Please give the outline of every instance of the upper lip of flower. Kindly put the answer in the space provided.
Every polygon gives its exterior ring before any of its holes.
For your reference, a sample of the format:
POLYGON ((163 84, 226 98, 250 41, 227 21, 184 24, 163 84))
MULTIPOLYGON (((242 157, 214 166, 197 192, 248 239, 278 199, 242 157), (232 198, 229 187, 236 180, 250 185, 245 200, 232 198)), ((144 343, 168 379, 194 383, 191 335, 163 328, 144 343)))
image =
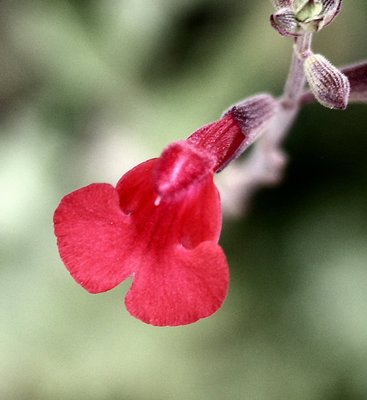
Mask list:
POLYGON ((188 190, 210 174, 214 173, 215 160, 210 153, 206 152, 186 141, 172 143, 162 154, 157 164, 155 176, 155 189, 160 198, 167 196, 172 196, 176 197, 181 195, 181 193, 188 190))

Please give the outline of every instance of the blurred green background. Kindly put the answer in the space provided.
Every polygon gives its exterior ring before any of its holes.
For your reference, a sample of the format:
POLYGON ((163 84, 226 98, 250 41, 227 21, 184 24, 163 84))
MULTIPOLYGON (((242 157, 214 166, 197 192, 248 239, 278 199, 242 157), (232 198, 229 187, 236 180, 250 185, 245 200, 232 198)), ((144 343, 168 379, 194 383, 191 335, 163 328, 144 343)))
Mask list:
MULTIPOLYGON (((292 44, 269 27, 268 19, 272 9, 270 1, 208 0, 120 0, 18 1, 2 0, 0 8, 0 400, 34 399, 213 400, 363 400, 367 399, 367 105, 353 105, 345 112, 328 111, 317 104, 305 107, 285 144, 290 160, 283 183, 257 194, 247 215, 234 221, 225 221, 221 243, 228 255, 232 277, 229 295, 224 307, 214 316, 190 326, 175 328, 154 328, 131 318, 123 306, 123 298, 131 282, 94 297, 74 283, 59 258, 52 227, 53 212, 63 195, 92 182, 115 182, 132 166, 159 153, 168 142, 184 138, 201 125, 218 118, 223 109, 242 98, 264 90, 280 95, 287 72, 292 44)), ((339 66, 367 57, 366 25, 367 7, 365 0, 346 1, 342 12, 334 24, 316 36, 313 47, 339 66)))

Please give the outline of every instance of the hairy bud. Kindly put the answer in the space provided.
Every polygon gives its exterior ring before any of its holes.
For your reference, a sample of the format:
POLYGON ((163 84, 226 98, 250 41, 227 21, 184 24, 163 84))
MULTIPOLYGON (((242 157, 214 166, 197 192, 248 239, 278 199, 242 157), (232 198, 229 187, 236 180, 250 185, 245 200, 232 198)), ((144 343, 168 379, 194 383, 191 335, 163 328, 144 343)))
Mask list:
POLYGON ((299 24, 293 12, 287 8, 282 8, 275 13, 271 15, 270 19, 272 27, 276 29, 282 36, 295 36, 299 35, 300 30, 299 28, 299 24))
POLYGON ((350 90, 350 86, 348 78, 334 66, 323 56, 319 54, 313 54, 306 58, 304 65, 305 74, 311 90, 317 100, 326 107, 333 109, 344 109, 347 107, 350 90))
POLYGON ((316 32, 320 30, 331 23, 339 13, 341 8, 342 0, 295 0, 283 1, 279 0, 273 2, 278 11, 271 16, 271 24, 282 36, 295 36, 307 32, 316 32))

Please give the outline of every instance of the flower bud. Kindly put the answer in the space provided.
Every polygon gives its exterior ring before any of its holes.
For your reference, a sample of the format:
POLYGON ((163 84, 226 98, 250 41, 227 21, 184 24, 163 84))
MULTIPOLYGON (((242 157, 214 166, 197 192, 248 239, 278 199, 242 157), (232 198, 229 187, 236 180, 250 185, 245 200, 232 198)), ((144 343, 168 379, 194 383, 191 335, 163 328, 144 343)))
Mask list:
POLYGON ((334 66, 323 56, 319 54, 313 54, 306 58, 304 65, 305 74, 311 90, 317 100, 326 107, 333 109, 344 109, 347 107, 350 90, 350 86, 348 78, 334 66))
POLYGON ((275 13, 271 15, 270 19, 272 27, 276 29, 282 36, 297 36, 300 30, 299 28, 299 24, 293 12, 287 8, 282 8, 275 13))
POLYGON ((317 32, 332 22, 339 13, 341 8, 342 0, 283 0, 275 0, 274 5, 278 11, 271 16, 271 24, 281 35, 288 36, 295 36, 307 32, 317 32))
MULTIPOLYGON (((296 17, 303 29, 310 32, 316 32, 320 30, 325 26, 329 25, 335 18, 339 14, 342 0, 308 0, 304 6, 298 9, 295 9, 296 17)), ((299 0, 299 4, 300 2, 303 0, 299 0)))

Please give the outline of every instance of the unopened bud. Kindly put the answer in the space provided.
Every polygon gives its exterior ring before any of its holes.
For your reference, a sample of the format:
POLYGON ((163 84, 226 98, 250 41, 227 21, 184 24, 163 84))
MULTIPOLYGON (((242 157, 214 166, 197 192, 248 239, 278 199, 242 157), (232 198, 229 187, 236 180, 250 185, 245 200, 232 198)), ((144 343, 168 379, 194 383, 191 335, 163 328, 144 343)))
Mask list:
POLYGON ((297 36, 299 33, 299 24, 293 12, 287 8, 281 8, 276 13, 272 14, 270 18, 271 24, 282 36, 297 36))
POLYGON ((293 7, 296 17, 300 24, 302 28, 306 31, 312 32, 316 32, 320 30, 325 26, 331 23, 339 13, 340 11, 342 0, 295 0, 293 7))
POLYGON ((307 32, 317 32, 332 22, 339 13, 341 8, 342 0, 274 0, 273 2, 278 11, 271 16, 271 24, 281 34, 287 36, 295 36, 307 32))
POLYGON ((323 56, 319 54, 313 54, 306 58, 304 65, 305 74, 311 90, 317 100, 326 107, 333 109, 344 109, 347 107, 350 90, 350 86, 348 78, 334 66, 323 56))

